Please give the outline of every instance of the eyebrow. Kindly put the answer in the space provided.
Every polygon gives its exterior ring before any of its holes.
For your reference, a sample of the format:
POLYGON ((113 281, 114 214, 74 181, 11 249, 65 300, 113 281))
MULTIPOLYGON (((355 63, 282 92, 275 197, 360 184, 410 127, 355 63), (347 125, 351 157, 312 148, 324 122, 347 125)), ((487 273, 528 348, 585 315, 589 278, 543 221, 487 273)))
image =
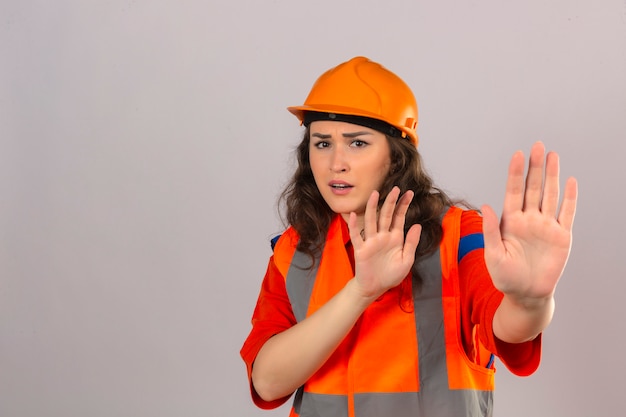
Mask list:
MULTIPOLYGON (((371 135, 372 133, 373 132, 363 131, 359 131, 355 132, 344 133, 341 135, 345 138, 353 138, 364 135, 371 135)), ((316 137, 322 139, 329 139, 333 136, 332 135, 319 133, 316 132, 311 134, 312 137, 316 137)))

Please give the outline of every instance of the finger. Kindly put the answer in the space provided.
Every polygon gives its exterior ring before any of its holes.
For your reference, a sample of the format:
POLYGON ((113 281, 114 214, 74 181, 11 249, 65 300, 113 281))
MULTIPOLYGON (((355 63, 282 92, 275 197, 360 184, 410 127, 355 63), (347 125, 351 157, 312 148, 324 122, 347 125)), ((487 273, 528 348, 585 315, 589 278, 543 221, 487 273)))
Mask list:
POLYGON ((420 239, 422 228, 420 224, 413 224, 407 233, 403 249, 403 261, 411 265, 413 264, 417 247, 420 239))
POLYGON ((389 231, 390 229, 399 195, 400 192, 399 187, 394 186, 385 199, 380 212, 378 222, 378 231, 389 231))
POLYGON ((542 142, 536 142, 531 149, 528 172, 526 179, 526 184, 524 198, 523 210, 535 209, 538 210, 540 206, 542 191, 544 168, 544 156, 545 148, 542 142))
POLYGON ((558 217, 558 221, 566 230, 571 231, 573 226, 573 223, 576 211, 578 188, 577 182, 575 178, 569 178, 567 181, 565 186, 564 197, 558 217))
POLYGON ((500 230, 500 227, 497 215, 491 207, 487 205, 484 205, 480 208, 483 215, 483 233, 485 252, 485 259, 488 265, 490 265, 492 261, 503 258, 504 253, 504 248, 502 244, 502 238, 500 230))
POLYGON ((352 244, 354 249, 358 249, 362 244, 364 240, 361 231, 361 227, 359 227, 356 212, 351 212, 349 216, 348 223, 349 233, 352 244))
POLYGON ((522 210, 524 198, 523 194, 524 188, 524 169, 525 159, 523 154, 521 151, 517 151, 512 157, 509 165, 503 209, 503 214, 522 210))
POLYGON ((395 229, 397 230, 404 231, 405 220, 410 204, 414 197, 414 191, 410 190, 405 192, 399 200, 396 208, 391 226, 391 229, 395 229))
POLYGON ((548 152, 546 159, 546 172, 541 207, 542 213, 555 217, 558 206, 559 196, 559 155, 553 152, 548 152))
POLYGON ((374 235, 377 231, 377 209, 379 197, 379 191, 374 190, 371 194, 366 204, 364 216, 364 223, 363 228, 365 235, 363 238, 364 239, 368 236, 374 235))

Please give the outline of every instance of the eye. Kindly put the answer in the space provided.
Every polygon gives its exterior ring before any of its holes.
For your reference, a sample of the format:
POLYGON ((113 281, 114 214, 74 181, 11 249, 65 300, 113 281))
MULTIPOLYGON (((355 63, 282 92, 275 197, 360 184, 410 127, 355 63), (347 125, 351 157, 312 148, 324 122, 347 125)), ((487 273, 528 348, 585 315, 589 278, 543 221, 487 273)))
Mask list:
POLYGON ((368 145, 368 143, 362 140, 356 139, 351 144, 351 146, 356 147, 363 147, 368 145))
POLYGON ((319 149, 328 148, 330 145, 329 141, 321 140, 314 143, 314 147, 319 149))

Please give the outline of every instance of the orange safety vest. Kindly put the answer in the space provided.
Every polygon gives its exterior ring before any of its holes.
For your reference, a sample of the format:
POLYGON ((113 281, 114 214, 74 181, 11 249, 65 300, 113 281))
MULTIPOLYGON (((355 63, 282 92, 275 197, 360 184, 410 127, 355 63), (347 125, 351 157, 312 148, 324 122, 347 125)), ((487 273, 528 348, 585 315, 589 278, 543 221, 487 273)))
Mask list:
MULTIPOLYGON (((461 341, 459 284, 458 279, 458 251, 462 210, 453 206, 442 218, 443 237, 438 251, 417 264, 423 282, 419 286, 413 285, 410 273, 401 285, 391 289, 366 309, 355 325, 326 362, 296 393, 290 417, 363 417, 386 416, 400 417, 431 416, 443 417, 474 416, 491 416, 495 369, 473 362, 466 354, 461 341), (406 290, 414 296, 403 297, 406 290)), ((290 227, 278 240, 274 249, 274 262, 285 278, 288 296, 296 319, 300 321, 312 314, 337 293, 354 275, 344 243, 340 216, 336 216, 331 223, 322 253, 311 270, 311 258, 296 250, 299 235, 290 227)))

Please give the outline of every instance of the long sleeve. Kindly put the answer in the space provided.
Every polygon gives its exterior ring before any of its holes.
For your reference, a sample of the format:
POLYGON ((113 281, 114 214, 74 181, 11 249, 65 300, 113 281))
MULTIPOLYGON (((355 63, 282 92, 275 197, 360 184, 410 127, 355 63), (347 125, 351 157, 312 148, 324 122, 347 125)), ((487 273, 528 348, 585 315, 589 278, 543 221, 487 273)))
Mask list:
MULTIPOLYGON (((474 244, 472 249, 464 253, 459 263, 459 277, 463 298, 461 302, 462 310, 462 338, 466 352, 475 352, 479 349, 476 345, 480 342, 487 350, 495 354, 512 373, 519 376, 526 376, 531 374, 538 368, 541 357, 541 335, 531 341, 518 344, 505 343, 496 338, 492 329, 494 315, 504 295, 494 287, 484 260, 484 250, 480 244, 474 244)), ((465 211, 462 216, 461 225, 461 238, 475 239, 482 240, 482 218, 476 211, 465 211)))
POLYGON ((240 352, 242 359, 246 363, 252 398, 255 404, 262 409, 271 409, 282 405, 289 397, 269 402, 265 401, 258 396, 252 384, 251 375, 254 361, 261 348, 271 337, 287 329, 296 324, 296 320, 291 307, 286 290, 285 279, 275 266, 273 256, 269 262, 252 318, 252 329, 244 343, 240 352))

